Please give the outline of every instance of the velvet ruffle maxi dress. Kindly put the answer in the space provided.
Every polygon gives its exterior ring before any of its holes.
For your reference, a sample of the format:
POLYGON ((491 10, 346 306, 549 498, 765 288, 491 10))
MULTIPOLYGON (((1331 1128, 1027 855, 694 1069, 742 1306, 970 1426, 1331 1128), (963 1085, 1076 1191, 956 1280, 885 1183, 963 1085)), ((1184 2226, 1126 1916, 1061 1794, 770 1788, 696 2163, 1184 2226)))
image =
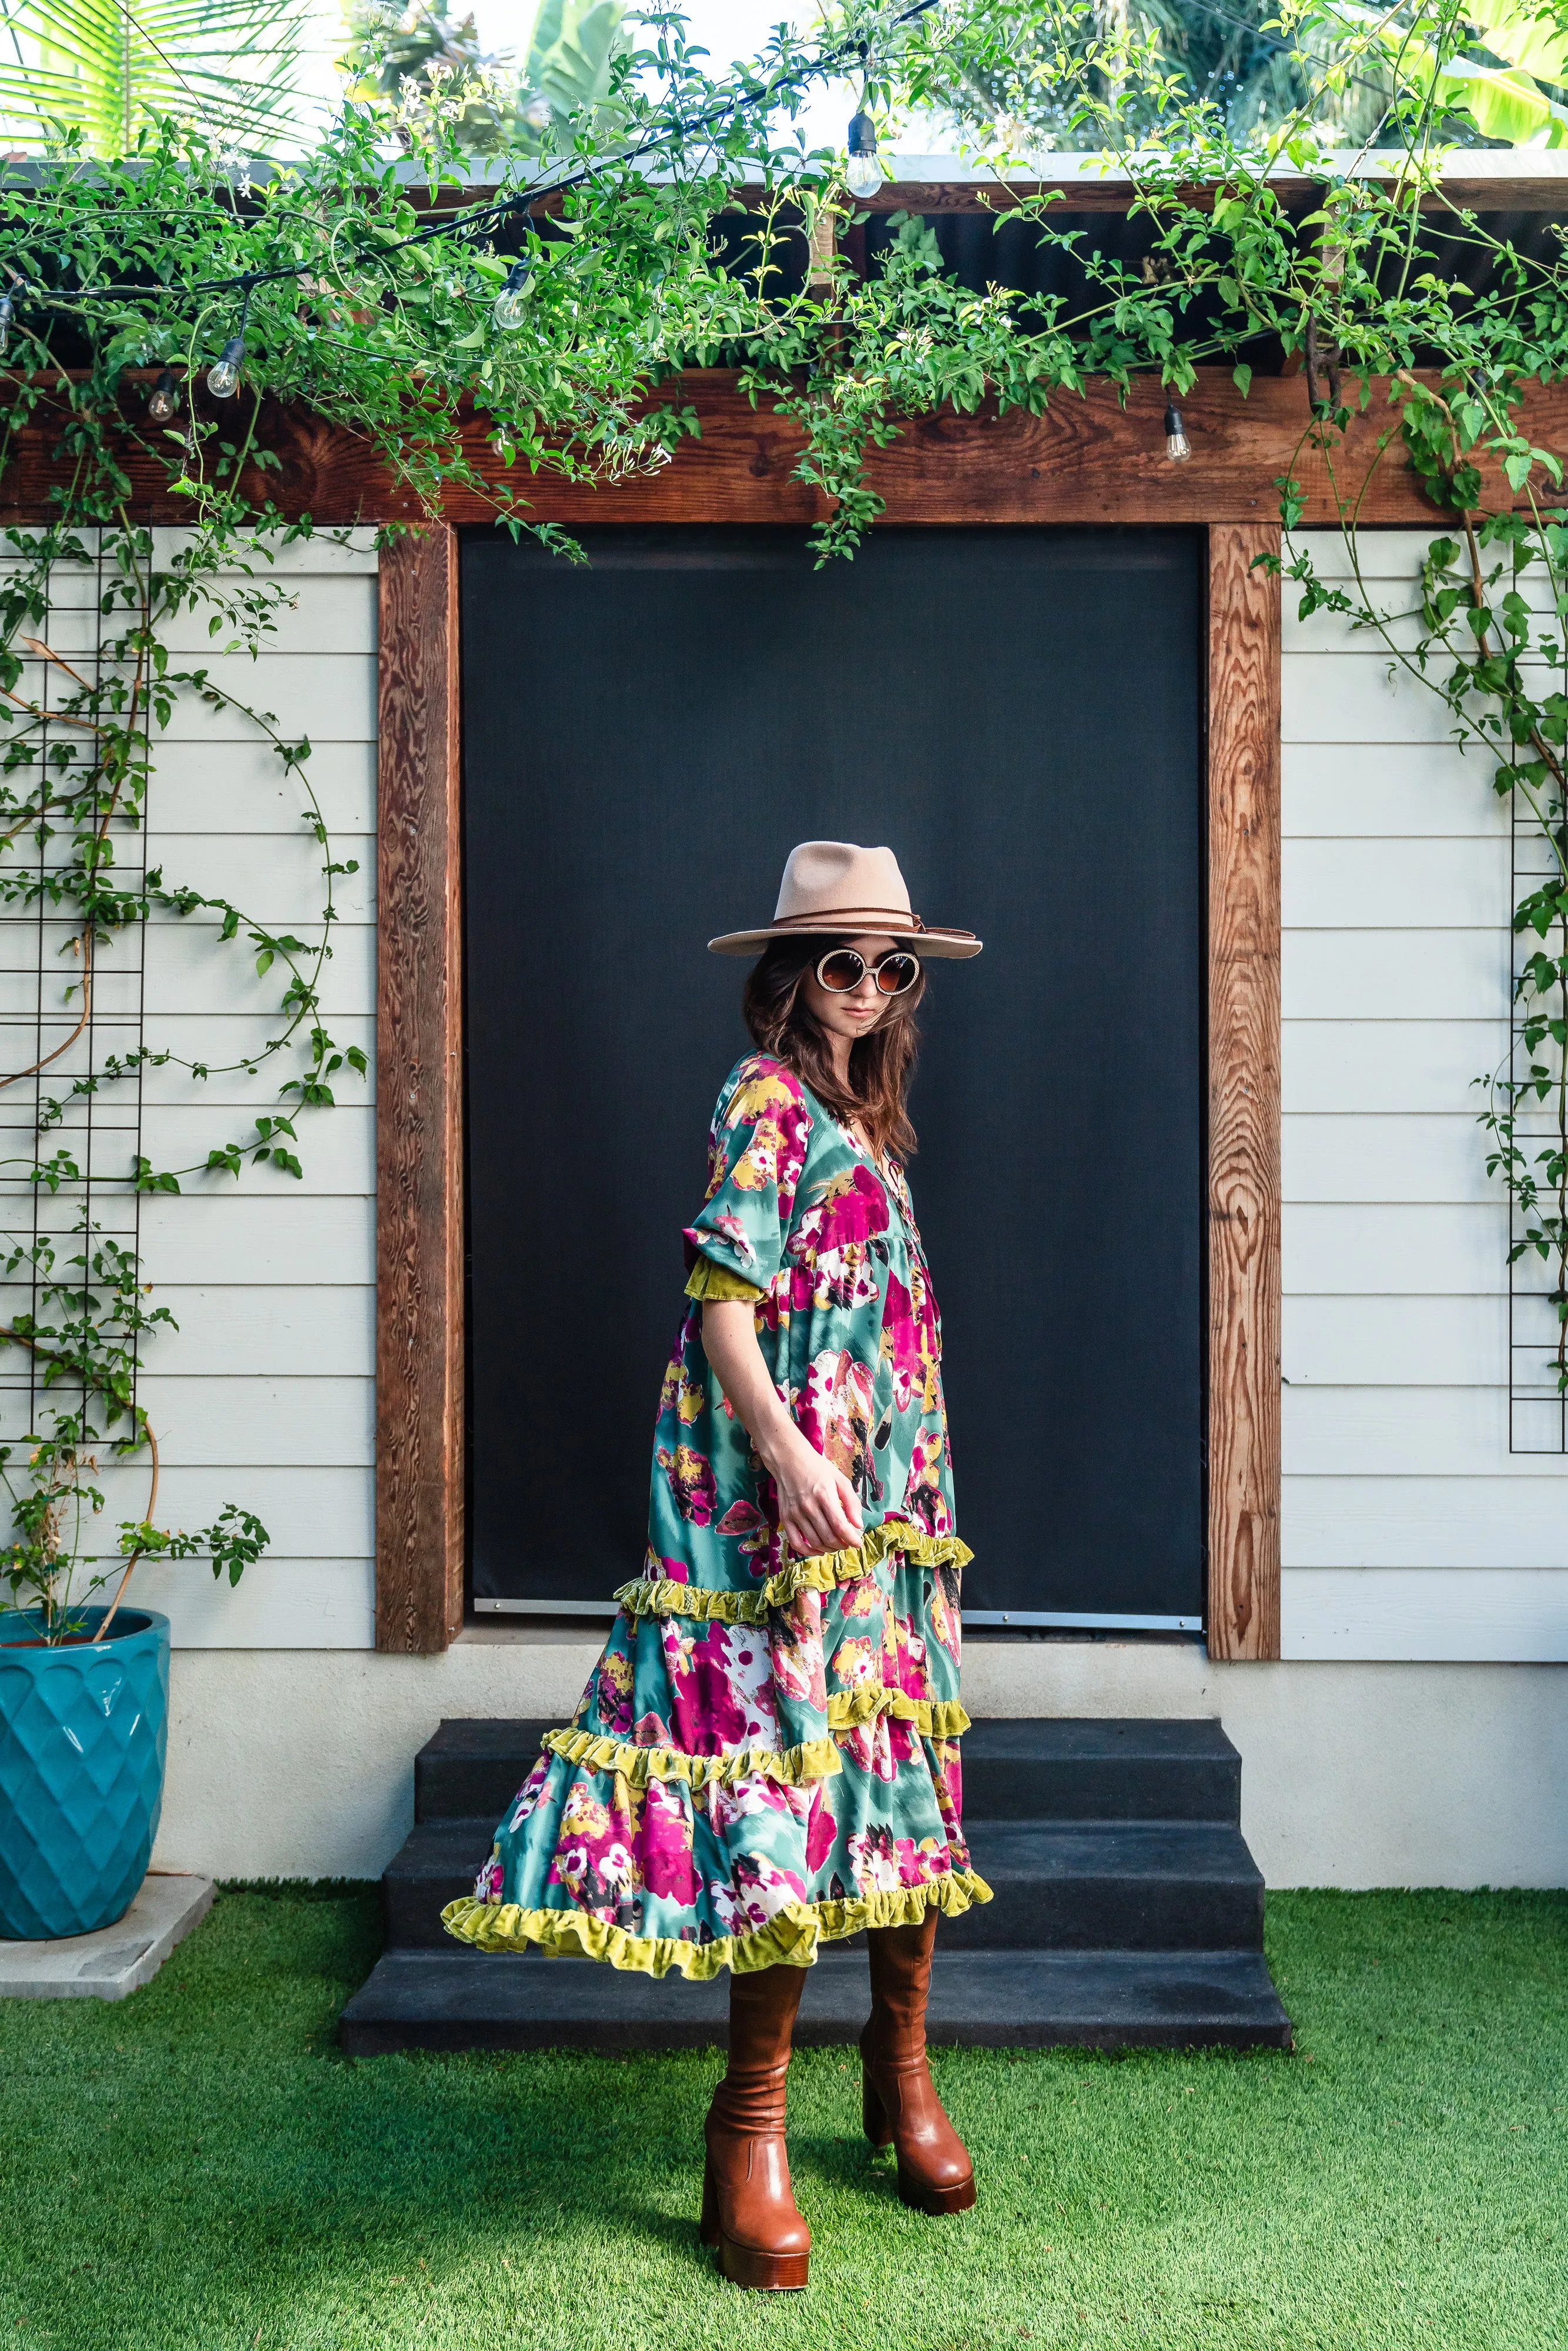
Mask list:
POLYGON ((554 1731, 500 1828, 474 1894, 444 1911, 448 1931, 489 1951, 538 1948, 687 1978, 814 1959, 820 1941, 990 1898, 970 1864, 961 1828, 960 1573, 970 1554, 955 1531, 937 1311, 901 1165, 878 1163, 779 1060, 751 1054, 729 1074, 711 1125, 708 1199, 688 1232, 688 1305, 660 1395, 645 1572, 614 1594, 620 1612, 570 1727, 554 1731), (763 1356, 800 1428, 858 1491, 867 1531, 856 1549, 795 1559, 780 1541, 775 1489, 706 1360, 700 1334, 704 1298, 751 1298, 763 1356))

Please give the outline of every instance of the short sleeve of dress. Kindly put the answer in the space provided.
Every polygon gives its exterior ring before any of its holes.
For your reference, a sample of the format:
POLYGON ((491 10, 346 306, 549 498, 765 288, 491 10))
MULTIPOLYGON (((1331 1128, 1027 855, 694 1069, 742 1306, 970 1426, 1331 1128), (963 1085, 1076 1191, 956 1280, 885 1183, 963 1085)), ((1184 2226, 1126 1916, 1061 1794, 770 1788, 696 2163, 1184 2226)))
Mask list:
POLYGON ((721 1095, 710 1131, 708 1190, 705 1206, 685 1235, 688 1272, 699 1257, 765 1291, 779 1271, 811 1129, 810 1111, 801 1082, 782 1062, 756 1055, 740 1063, 721 1095))

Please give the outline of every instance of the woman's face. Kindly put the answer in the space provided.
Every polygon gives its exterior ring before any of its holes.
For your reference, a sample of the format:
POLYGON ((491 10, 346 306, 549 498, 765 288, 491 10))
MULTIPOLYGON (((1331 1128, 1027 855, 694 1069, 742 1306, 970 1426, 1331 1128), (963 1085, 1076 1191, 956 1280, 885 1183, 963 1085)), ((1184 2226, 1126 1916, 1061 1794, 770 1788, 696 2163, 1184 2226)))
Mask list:
POLYGON ((862 935, 843 942, 857 950, 867 967, 858 986, 849 993, 826 990, 817 977, 814 962, 802 980, 803 1000, 821 1029, 826 1032, 851 1041, 869 1034, 895 999, 881 995, 870 969, 881 957, 896 950, 896 942, 886 935, 862 935))

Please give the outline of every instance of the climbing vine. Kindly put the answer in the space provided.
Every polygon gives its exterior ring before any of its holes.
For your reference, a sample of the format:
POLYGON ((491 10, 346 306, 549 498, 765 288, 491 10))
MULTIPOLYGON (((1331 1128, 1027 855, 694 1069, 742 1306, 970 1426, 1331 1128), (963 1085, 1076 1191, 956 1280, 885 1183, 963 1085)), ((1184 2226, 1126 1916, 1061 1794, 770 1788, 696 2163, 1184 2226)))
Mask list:
MULTIPOLYGON (((1480 747, 1544 852, 1515 925, 1534 938, 1518 988, 1526 1064, 1492 1074, 1483 1112, 1491 1165, 1516 1209, 1515 1247, 1548 1260, 1562 1332, 1556 1375, 1568 1389, 1568 1110, 1563 1077, 1568 943, 1564 555, 1560 453, 1533 447, 1520 424, 1527 389, 1568 371, 1568 288, 1562 251, 1519 248, 1444 195, 1443 156, 1528 82, 1552 140, 1568 116, 1551 95, 1555 17, 1529 14, 1534 80, 1512 65, 1507 6, 1363 9, 1284 0, 1277 30, 1302 102, 1239 141, 1213 105, 1163 68, 1156 42, 1082 0, 960 0, 890 11, 846 0, 813 45, 781 33, 756 64, 714 81, 677 14, 655 10, 604 53, 591 101, 530 115, 526 152, 502 152, 476 193, 463 140, 476 109, 460 76, 403 87, 358 60, 360 99, 298 162, 246 166, 189 122, 156 119, 127 155, 89 162, 70 141, 0 175, 0 475, 47 446, 56 519, 11 535, 0 600, 0 907, 23 917, 44 897, 66 925, 83 1022, 101 957, 137 926, 196 920, 278 987, 274 1036, 243 1068, 279 1072, 275 1106, 179 1168, 136 1156, 121 1181, 142 1193, 221 1183, 256 1161, 299 1176, 302 1115, 329 1109, 365 1061, 323 1025, 320 986, 342 874, 309 785, 309 745, 170 646, 199 614, 214 645, 256 653, 287 599, 272 554, 310 527, 275 502, 285 422, 311 411, 355 440, 429 513, 454 488, 574 560, 570 538, 530 512, 538 474, 587 482, 654 473, 697 428, 681 371, 717 364, 803 429, 798 473, 824 495, 819 559, 849 558, 880 510, 865 455, 942 407, 1028 410, 1153 375, 1177 404, 1205 367, 1228 369, 1245 396, 1257 371, 1301 371, 1301 455, 1327 466, 1350 551, 1349 583, 1323 579, 1299 540, 1282 559, 1306 612, 1337 611, 1440 699, 1458 740, 1480 747), (326 893, 319 929, 306 940, 157 870, 122 882, 115 852, 141 833, 160 740, 183 703, 238 712, 299 785, 326 893), (862 86, 861 150, 889 141, 912 107, 937 108, 997 170, 996 224, 1029 233, 1069 294, 964 285, 924 221, 894 214, 874 268, 852 267, 843 232, 862 225, 840 155, 808 151, 797 126, 814 81, 851 68, 862 86), (1357 555, 1373 403, 1372 466, 1412 465, 1434 502, 1435 537, 1407 613, 1386 609, 1357 555), (1030 125, 1049 120, 1051 140, 1120 152, 1140 251, 1118 259, 1040 192, 1030 125), (100 580, 99 651, 89 674, 50 643, 51 581, 73 569, 100 580), (1379 173, 1329 146, 1375 92, 1379 173), (132 518, 151 470, 187 527, 167 545, 132 518), (1281 169, 1319 190, 1307 208, 1281 193, 1281 169)), ((237 1502, 195 1536, 158 1528, 156 1437, 134 1394, 139 1352, 164 1322, 134 1256, 84 1211, 68 1238, 14 1236, 7 1273, 34 1287, 0 1337, 36 1358, 53 1412, 0 1462, 16 1524, 3 1571, 61 1638, 87 1595, 153 1553, 201 1552, 235 1578, 267 1538, 237 1502), (152 1491, 106 1560, 90 1551, 102 1463, 142 1459, 152 1491)), ((8 1189, 71 1201, 83 1180, 61 1126, 75 1086, 127 1084, 129 1061, 42 1092, 36 1144, 8 1189)), ((1288 534, 1305 509, 1293 468, 1278 484, 1288 534)), ((198 1090, 217 1066, 181 1063, 198 1090)), ((137 1061, 175 1062, 155 1040, 137 1061)))

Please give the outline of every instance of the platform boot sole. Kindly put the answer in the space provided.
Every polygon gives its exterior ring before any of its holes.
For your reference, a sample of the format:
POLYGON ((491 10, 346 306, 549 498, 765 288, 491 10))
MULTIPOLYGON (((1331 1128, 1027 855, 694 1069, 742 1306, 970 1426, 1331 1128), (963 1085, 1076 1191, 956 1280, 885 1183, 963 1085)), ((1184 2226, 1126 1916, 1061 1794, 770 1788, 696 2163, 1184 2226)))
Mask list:
POLYGON ((773 2292, 804 2291, 809 2282, 809 2253, 779 2254, 741 2245, 724 2232, 719 2214, 718 2200, 710 2168, 705 2166, 700 2235, 702 2244, 717 2249, 720 2270, 727 2279, 746 2289, 773 2292))
MULTIPOLYGON (((938 2188, 920 2179, 899 2159, 897 2168, 897 2193, 905 2205, 932 2218, 973 2209, 977 2199, 974 2175, 948 2188, 938 2188)), ((864 2133, 873 2148, 881 2149, 894 2143, 894 2135, 882 2100, 867 2075, 862 2079, 862 2114, 864 2133)))

